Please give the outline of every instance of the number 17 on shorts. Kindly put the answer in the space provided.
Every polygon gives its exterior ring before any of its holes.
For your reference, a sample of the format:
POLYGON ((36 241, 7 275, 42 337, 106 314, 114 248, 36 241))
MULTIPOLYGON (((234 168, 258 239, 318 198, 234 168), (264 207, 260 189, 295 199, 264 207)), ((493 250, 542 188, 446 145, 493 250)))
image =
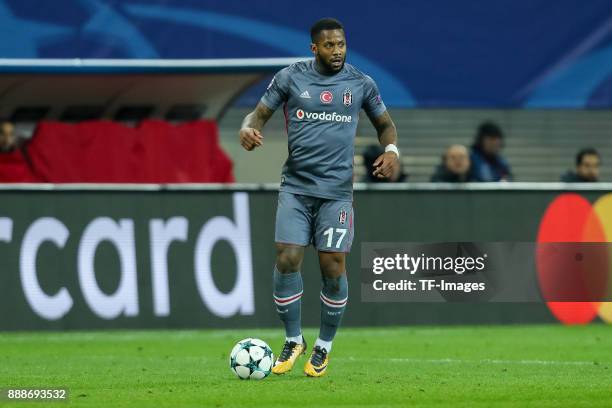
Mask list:
POLYGON ((348 203, 343 201, 327 200, 317 214, 315 238, 314 241, 316 249, 320 251, 333 252, 349 252, 352 244, 354 223, 352 203, 348 203))
POLYGON ((329 249, 333 248, 340 249, 347 232, 347 228, 335 228, 331 227, 323 232, 323 235, 327 237, 326 243, 325 247, 329 249), (338 235, 334 246, 334 232, 338 235))
POLYGON ((349 253, 353 239, 354 222, 352 202, 299 195, 280 191, 276 219, 275 242, 281 243, 307 246, 312 243, 318 251, 349 253))

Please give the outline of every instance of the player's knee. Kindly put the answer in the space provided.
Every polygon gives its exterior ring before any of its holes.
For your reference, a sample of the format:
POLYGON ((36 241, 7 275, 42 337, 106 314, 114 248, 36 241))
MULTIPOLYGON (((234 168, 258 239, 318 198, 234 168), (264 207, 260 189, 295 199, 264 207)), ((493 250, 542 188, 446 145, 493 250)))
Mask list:
POLYGON ((320 258, 320 263, 322 275, 329 278, 336 278, 342 275, 345 271, 345 263, 343 254, 330 254, 320 258))
POLYGON ((303 257, 303 250, 300 248, 278 248, 277 251, 276 267, 280 273, 289 273, 296 272, 300 270, 303 257))

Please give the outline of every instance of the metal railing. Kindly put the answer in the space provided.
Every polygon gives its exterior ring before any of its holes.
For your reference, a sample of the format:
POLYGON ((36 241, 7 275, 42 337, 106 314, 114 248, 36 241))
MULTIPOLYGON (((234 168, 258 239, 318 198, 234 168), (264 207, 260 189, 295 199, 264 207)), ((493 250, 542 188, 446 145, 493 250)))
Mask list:
MULTIPOLYGON (((10 183, 0 184, 0 191, 141 191, 145 192, 150 191, 278 191, 279 183, 234 183, 230 184, 216 183, 144 184, 110 183, 77 183, 61 184, 39 183, 10 183)), ((551 182, 498 182, 494 183, 382 183, 378 184, 354 183, 354 191, 612 191, 612 183, 573 183, 551 182)))

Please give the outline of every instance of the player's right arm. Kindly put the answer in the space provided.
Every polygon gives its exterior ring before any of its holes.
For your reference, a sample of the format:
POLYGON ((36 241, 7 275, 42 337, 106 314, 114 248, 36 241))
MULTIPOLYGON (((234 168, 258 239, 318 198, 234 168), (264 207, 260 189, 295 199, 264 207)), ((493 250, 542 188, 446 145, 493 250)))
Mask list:
POLYGON ((267 87, 266 91, 254 110, 245 117, 239 132, 240 142, 243 148, 250 151, 257 147, 262 146, 263 142, 263 136, 261 132, 265 124, 280 105, 287 101, 289 93, 289 68, 285 68, 278 72, 267 87))
POLYGON ((265 124, 275 112, 262 103, 260 101, 254 110, 245 117, 239 132, 240 144, 245 150, 250 151, 257 147, 262 146, 263 142, 263 136, 261 132, 265 124))

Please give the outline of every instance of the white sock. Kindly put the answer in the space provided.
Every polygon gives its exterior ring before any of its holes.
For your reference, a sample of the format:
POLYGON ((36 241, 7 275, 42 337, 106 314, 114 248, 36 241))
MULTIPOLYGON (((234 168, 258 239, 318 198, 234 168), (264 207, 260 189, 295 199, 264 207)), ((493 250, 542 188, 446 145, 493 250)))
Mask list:
POLYGON ((301 333, 300 335, 299 335, 295 337, 286 337, 286 341, 291 342, 293 341, 294 342, 297 344, 302 344, 303 340, 301 333))
POLYGON ((332 345, 332 341, 325 341, 319 338, 318 337, 315 343, 315 347, 318 346, 323 349, 324 347, 328 353, 331 351, 332 345))

